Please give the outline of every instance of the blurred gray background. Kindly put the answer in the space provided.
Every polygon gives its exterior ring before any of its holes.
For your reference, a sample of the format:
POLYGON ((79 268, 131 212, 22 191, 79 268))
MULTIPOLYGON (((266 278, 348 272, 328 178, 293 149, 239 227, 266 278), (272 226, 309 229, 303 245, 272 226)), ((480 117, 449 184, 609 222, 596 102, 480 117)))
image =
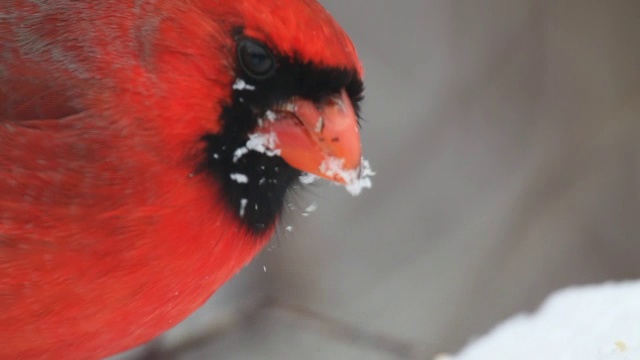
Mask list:
POLYGON ((343 359, 347 360, 430 359, 442 352, 454 352, 513 313, 533 310, 552 290, 569 285, 637 277, 640 273, 640 4, 637 0, 400 0, 323 0, 325 5, 353 37, 366 68, 366 96, 363 132, 364 151, 377 172, 373 189, 354 199, 342 189, 322 182, 297 200, 272 244, 195 315, 159 340, 119 358, 244 360, 263 359, 343 359), (315 202, 319 209, 304 217, 305 208, 315 202))

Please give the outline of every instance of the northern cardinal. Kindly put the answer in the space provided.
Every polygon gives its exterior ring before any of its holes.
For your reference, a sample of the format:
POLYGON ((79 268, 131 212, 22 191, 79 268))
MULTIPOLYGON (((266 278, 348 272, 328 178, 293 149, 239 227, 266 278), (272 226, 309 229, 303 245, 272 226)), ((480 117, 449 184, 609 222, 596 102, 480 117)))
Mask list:
POLYGON ((362 68, 350 39, 323 7, 313 0, 1 0, 0 5, 0 359, 94 359, 109 356, 148 341, 184 319, 206 301, 214 291, 251 260, 272 235, 289 189, 299 182, 300 172, 307 172, 347 184, 362 162, 357 111, 362 92, 362 68))

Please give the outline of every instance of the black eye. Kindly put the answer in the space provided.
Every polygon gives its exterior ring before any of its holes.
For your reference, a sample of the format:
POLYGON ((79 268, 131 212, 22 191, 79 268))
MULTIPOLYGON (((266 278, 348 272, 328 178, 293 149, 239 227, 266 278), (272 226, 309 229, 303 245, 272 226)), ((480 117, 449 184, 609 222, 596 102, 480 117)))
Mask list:
POLYGON ((268 48, 264 45, 252 39, 244 39, 239 42, 237 51, 240 65, 247 74, 255 79, 261 80, 269 77, 274 73, 276 65, 274 57, 268 48))

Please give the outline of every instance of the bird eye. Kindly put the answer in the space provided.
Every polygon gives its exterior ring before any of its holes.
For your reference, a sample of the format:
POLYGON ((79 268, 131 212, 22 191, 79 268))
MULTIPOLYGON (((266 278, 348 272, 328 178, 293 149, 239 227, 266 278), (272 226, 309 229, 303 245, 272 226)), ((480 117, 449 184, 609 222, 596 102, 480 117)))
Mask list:
POLYGON ((250 76, 257 80, 265 79, 272 75, 275 70, 275 60, 273 55, 269 49, 264 45, 252 39, 245 39, 240 41, 237 51, 240 65, 245 72, 250 76))

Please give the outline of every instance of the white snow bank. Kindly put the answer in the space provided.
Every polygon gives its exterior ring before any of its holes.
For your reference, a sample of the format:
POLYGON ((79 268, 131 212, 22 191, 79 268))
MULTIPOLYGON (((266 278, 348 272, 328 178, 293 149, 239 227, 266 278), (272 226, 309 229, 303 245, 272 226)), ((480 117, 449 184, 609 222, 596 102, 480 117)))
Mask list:
POLYGON ((619 283, 610 283, 594 286, 571 288, 559 291, 548 298, 538 311, 530 315, 518 315, 500 325, 488 334, 470 344, 456 356, 451 356, 453 360, 640 360, 640 281, 619 283))

